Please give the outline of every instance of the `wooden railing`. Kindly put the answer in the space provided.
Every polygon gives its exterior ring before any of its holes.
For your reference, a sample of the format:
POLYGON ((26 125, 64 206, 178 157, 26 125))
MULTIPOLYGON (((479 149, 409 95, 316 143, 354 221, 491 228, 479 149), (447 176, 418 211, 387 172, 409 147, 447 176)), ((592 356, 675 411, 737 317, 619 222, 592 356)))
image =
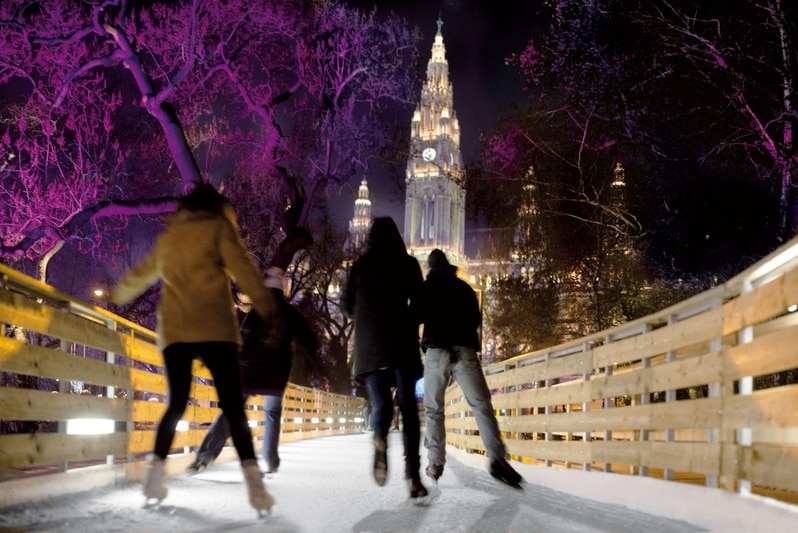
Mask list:
MULTIPOLYGON (((547 466, 620 473, 702 484, 743 493, 755 493, 798 504, 798 383, 789 383, 798 364, 798 238, 728 282, 660 312, 612 329, 484 367, 507 448, 515 460, 547 466)), ((468 452, 485 453, 475 422, 458 386, 447 389, 446 425, 448 443, 468 452)))
MULTIPOLYGON (((0 338, 0 425, 0 480, 17 479, 35 473, 61 472, 86 465, 111 464, 139 465, 125 469, 128 478, 140 477, 140 461, 153 447, 155 428, 165 408, 164 398, 167 393, 162 360, 153 332, 97 306, 80 301, 0 264, 0 324, 4 333, 0 338), (74 433, 75 420, 106 421, 106 434, 74 433)), ((364 400, 289 384, 284 397, 281 440, 286 441, 361 432, 364 400)), ((173 453, 186 452, 201 443, 209 424, 220 411, 210 374, 200 362, 194 362, 194 377, 189 404, 175 438, 173 453)), ((254 437, 261 438, 263 431, 263 397, 249 397, 247 413, 254 437)))

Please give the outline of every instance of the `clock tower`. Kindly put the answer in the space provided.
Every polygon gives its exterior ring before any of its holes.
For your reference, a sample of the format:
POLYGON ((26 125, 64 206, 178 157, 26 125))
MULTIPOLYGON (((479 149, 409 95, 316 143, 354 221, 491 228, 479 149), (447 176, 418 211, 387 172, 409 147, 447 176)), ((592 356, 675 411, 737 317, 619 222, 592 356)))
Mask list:
POLYGON ((420 100, 413 115, 411 126, 411 152, 406 171, 406 193, 404 227, 404 237, 410 253, 423 261, 432 249, 439 248, 454 262, 462 262, 465 225, 465 190, 463 184, 462 161, 460 149, 460 129, 453 105, 453 93, 441 30, 443 23, 439 18, 437 22, 438 28, 434 41, 420 100))

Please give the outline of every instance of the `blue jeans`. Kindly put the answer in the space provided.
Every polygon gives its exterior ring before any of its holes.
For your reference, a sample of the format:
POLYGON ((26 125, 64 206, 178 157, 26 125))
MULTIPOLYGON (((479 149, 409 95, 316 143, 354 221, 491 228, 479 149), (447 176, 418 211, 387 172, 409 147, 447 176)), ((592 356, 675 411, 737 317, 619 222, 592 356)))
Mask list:
POLYGON ((424 443, 428 453, 429 464, 445 465, 446 438, 445 434, 444 395, 451 376, 457 382, 474 414, 478 428, 488 456, 492 460, 505 458, 506 450, 500 434, 488 387, 475 350, 460 346, 454 346, 451 350, 427 348, 424 367, 424 399, 426 430, 424 443))
POLYGON ((417 379, 411 377, 404 371, 400 369, 393 370, 385 369, 366 374, 364 378, 372 408, 372 420, 375 437, 386 440, 391 426, 394 410, 391 389, 395 382, 397 390, 397 399, 402 418, 402 429, 405 463, 405 479, 418 478, 420 467, 420 457, 419 453, 420 439, 420 427, 418 413, 418 408, 415 396, 415 387, 417 379))
MULTIPOLYGON (((265 419, 264 438, 262 454, 265 462, 271 467, 276 469, 280 463, 278 448, 281 426, 281 420, 283 393, 275 391, 275 394, 267 394, 264 401, 265 419)), ((209 461, 214 460, 221 452, 227 440, 230 436, 230 427, 226 417, 221 414, 216 417, 197 451, 197 457, 209 461)), ((244 395, 245 400, 249 395, 244 395)))

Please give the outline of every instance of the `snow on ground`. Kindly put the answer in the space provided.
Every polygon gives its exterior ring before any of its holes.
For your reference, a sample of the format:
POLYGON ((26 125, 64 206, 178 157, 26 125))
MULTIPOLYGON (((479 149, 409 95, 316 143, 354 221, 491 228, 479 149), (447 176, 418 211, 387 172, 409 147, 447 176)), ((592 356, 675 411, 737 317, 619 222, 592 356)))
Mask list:
MULTIPOLYGON (((389 477, 385 487, 377 487, 371 475, 373 452, 371 434, 329 437, 283 444, 280 448, 281 471, 266 478, 266 486, 278 501, 270 516, 260 520, 248 505, 246 490, 237 460, 219 464, 194 477, 178 476, 171 479, 169 497, 156 509, 144 509, 140 483, 131 483, 43 501, 32 505, 0 509, 0 532, 156 533, 199 532, 279 532, 283 533, 388 532, 527 532, 531 531, 596 532, 684 532, 707 531, 702 527, 556 491, 534 483, 536 474, 553 470, 521 465, 519 469, 528 482, 521 492, 494 481, 482 466, 483 458, 450 453, 446 469, 437 487, 426 477, 422 478, 432 494, 421 504, 408 499, 403 474, 401 435, 393 431, 389 436, 389 477)), ((770 526, 768 533, 777 532, 770 526)))

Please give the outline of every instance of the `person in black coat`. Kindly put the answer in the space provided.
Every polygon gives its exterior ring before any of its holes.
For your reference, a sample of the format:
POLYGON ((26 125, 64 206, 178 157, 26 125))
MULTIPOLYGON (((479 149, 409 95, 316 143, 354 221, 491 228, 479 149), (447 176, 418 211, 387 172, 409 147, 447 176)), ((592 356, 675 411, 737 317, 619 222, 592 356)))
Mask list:
MULTIPOLYGON (((282 243, 268 271, 266 283, 280 307, 285 323, 283 334, 276 341, 272 331, 272 324, 252 308, 252 303, 247 295, 241 293, 237 295, 237 307, 241 314, 240 327, 242 340, 241 357, 241 380, 245 399, 252 395, 264 395, 264 437, 262 453, 267 473, 276 473, 280 465, 278 449, 281 426, 282 402, 293 364, 294 345, 301 345, 307 353, 315 353, 318 348, 318 340, 300 311, 285 299, 283 289, 284 269, 290 262, 295 252, 310 245, 313 239, 303 229, 296 229, 282 243)), ((195 459, 187 468, 188 473, 198 473, 212 464, 221 452, 230 434, 230 427, 225 416, 219 415, 213 422, 196 453, 195 459)))
POLYGON ((402 429, 405 460, 405 474, 411 498, 426 497, 427 491, 420 480, 420 429, 415 392, 415 386, 422 373, 418 336, 418 326, 410 316, 409 303, 415 296, 423 281, 420 267, 417 260, 408 254, 395 222, 389 217, 377 217, 372 223, 363 253, 352 265, 342 296, 342 309, 354 322, 353 377, 366 385, 372 408, 375 450, 374 463, 374 477, 378 485, 384 486, 387 476, 387 438, 393 417, 392 386, 397 388, 397 399, 402 418, 402 429))
POLYGON ((424 377, 425 439, 429 462, 426 472, 435 482, 443 473, 446 446, 444 400, 445 390, 453 376, 460 387, 474 415, 489 461, 489 472, 495 478, 515 488, 521 488, 522 477, 506 461, 506 450, 500 433, 486 380, 478 356, 480 346, 478 330, 481 324, 481 312, 476 294, 469 284, 457 277, 457 267, 451 265, 442 250, 434 249, 428 256, 429 271, 418 296, 412 301, 411 312, 423 329, 421 345, 425 353, 424 377))

